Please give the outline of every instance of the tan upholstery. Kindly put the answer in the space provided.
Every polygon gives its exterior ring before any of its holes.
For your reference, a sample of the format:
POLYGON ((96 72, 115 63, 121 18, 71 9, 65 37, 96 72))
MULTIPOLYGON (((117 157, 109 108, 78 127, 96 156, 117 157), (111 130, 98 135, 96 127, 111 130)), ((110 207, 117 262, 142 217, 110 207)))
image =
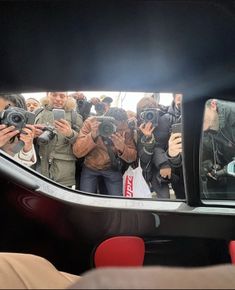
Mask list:
POLYGON ((216 266, 196 268, 151 267, 137 268, 102 268, 91 271, 84 274, 82 279, 81 279, 74 285, 69 288, 72 289, 235 289, 235 266, 231 265, 224 265, 220 266, 216 266))
POLYGON ((101 268, 85 273, 81 280, 78 276, 58 271, 52 264, 43 258, 34 255, 10 253, 0 253, 0 288, 3 289, 235 289, 235 266, 231 265, 226 265, 196 268, 160 267, 154 267, 132 268, 128 267, 124 268, 101 268))
POLYGON ((3 289, 64 289, 68 287, 74 282, 80 278, 74 275, 58 271, 50 262, 45 259, 38 256, 31 255, 27 254, 5 253, 0 253, 0 288, 3 289))

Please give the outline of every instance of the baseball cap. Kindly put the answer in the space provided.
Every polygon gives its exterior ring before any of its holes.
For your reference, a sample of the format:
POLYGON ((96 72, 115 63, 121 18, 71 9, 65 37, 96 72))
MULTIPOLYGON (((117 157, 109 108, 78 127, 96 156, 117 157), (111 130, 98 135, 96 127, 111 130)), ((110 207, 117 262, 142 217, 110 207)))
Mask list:
POLYGON ((100 96, 100 101, 103 102, 108 103, 112 103, 113 101, 114 100, 110 97, 105 95, 101 95, 103 96, 100 96))

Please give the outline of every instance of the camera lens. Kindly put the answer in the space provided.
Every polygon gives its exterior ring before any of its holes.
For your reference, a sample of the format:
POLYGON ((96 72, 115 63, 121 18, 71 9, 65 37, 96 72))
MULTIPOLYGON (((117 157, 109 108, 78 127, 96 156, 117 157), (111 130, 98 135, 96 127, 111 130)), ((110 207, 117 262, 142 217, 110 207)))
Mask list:
POLYGON ((38 137, 37 142, 40 145, 45 145, 49 144, 50 141, 54 138, 55 134, 55 133, 52 128, 48 128, 44 129, 44 132, 38 137))
POLYGON ((11 118, 12 122, 15 123, 20 123, 22 120, 21 116, 17 115, 13 115, 11 118))
POLYGON ((150 121, 151 120, 155 117, 154 116, 152 112, 148 112, 146 115, 146 120, 150 121))
POLYGON ((78 103, 77 101, 78 106, 82 106, 84 102, 84 100, 78 100, 78 103))
POLYGON ((103 132, 105 135, 110 134, 112 134, 112 126, 111 126, 107 124, 103 126, 103 132))
POLYGON ((47 138, 44 136, 40 137, 42 136, 38 137, 37 142, 39 145, 45 145, 49 144, 49 140, 50 142, 49 138, 47 138))
POLYGON ((95 105, 95 109, 97 113, 102 114, 105 112, 105 104, 103 103, 99 103, 95 105))
POLYGON ((110 123, 101 123, 99 127, 99 134, 104 137, 108 137, 112 135, 116 130, 116 126, 114 124, 110 123))
POLYGON ((101 104, 97 104, 96 107, 97 112, 98 111, 102 110, 102 108, 103 108, 101 104))

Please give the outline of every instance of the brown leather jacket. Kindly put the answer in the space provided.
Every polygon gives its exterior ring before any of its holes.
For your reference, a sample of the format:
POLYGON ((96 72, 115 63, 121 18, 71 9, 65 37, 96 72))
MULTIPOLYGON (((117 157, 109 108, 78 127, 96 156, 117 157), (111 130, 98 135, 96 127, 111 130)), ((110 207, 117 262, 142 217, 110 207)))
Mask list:
MULTIPOLYGON (((83 124, 77 139, 73 147, 73 151, 77 158, 85 157, 84 164, 89 168, 95 170, 105 170, 111 168, 111 163, 107 149, 107 148, 100 136, 94 141, 91 135, 91 122, 89 117, 83 124)), ((127 131, 125 133, 125 147, 123 153, 119 157, 128 163, 131 163, 136 160, 137 156, 137 151, 134 142, 133 137, 131 133, 127 131)), ((116 153, 118 152, 113 145, 112 150, 116 153)), ((123 130, 118 132, 123 134, 123 130)))

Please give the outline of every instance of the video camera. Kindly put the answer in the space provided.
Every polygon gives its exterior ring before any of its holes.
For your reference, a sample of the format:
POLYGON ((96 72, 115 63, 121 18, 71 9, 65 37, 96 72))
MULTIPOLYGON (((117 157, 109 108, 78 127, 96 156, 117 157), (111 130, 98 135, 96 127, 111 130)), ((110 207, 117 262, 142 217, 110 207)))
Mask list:
POLYGON ((144 109, 140 114, 140 118, 144 123, 151 122, 155 128, 156 126, 157 128, 159 116, 159 112, 157 108, 147 108, 149 109, 144 109))
POLYGON ((114 133, 117 131, 117 127, 115 123, 115 119, 113 117, 103 116, 100 116, 96 117, 96 120, 101 123, 99 126, 98 131, 98 135, 104 137, 109 137, 114 133))
POLYGON ((47 126, 43 128, 43 132, 37 139, 38 146, 39 145, 45 145, 49 144, 50 141, 53 140, 53 139, 57 133, 56 134, 56 129, 52 126, 47 126))
POLYGON ((25 124, 34 124, 35 118, 35 114, 27 111, 22 108, 16 107, 10 107, 0 112, 0 124, 4 124, 8 126, 15 126, 15 129, 20 131, 21 133, 22 129, 27 125, 25 124))

